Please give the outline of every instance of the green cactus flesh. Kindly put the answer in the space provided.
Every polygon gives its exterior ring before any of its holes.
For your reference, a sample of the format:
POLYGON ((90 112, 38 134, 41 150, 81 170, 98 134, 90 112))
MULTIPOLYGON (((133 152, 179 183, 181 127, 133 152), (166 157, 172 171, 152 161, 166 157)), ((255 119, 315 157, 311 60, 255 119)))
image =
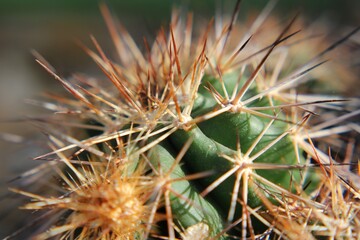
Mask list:
MULTIPOLYGON (((223 174, 231 169, 234 164, 223 157, 223 155, 234 157, 239 144, 241 153, 245 153, 253 144, 271 119, 241 112, 237 113, 225 112, 215 117, 201 122, 187 130, 178 130, 162 143, 174 151, 180 152, 184 144, 190 140, 191 144, 181 162, 181 167, 186 173, 213 172, 210 176, 193 181, 196 187, 200 192, 214 182, 223 174)), ((196 189, 191 190, 187 183, 172 186, 179 192, 184 192, 184 187, 195 196, 194 207, 188 204, 188 208, 181 207, 183 203, 176 197, 172 197, 172 207, 175 215, 180 224, 187 227, 202 221, 205 215, 210 216, 210 220, 206 220, 212 229, 221 229, 221 222, 225 220, 224 216, 229 210, 235 179, 235 173, 212 191, 206 198, 217 206, 219 206, 217 212, 212 206, 196 193, 196 189), (198 202, 204 203, 204 210, 196 207, 198 202), (219 215, 223 215, 223 220, 219 221, 219 215)), ((269 145, 269 149, 255 159, 254 163, 262 163, 288 165, 304 164, 302 152, 296 152, 290 137, 286 135, 274 144, 271 143, 289 128, 284 114, 279 113, 274 121, 256 144, 249 158, 269 145), (297 157, 300 156, 300 163, 297 157)), ((294 185, 299 185, 301 177, 298 169, 278 169, 274 168, 269 170, 255 170, 260 176, 281 187, 290 191, 295 191, 294 185)), ((219 92, 221 92, 221 85, 216 79, 205 76, 199 89, 192 117, 200 116, 213 110, 218 105, 213 97, 204 87, 208 82, 219 92)), ((158 154, 160 159, 165 158, 161 164, 165 169, 169 168, 170 163, 165 164, 167 158, 172 159, 171 154, 166 152, 166 148, 158 147, 152 150, 151 154, 158 154)), ((248 205, 252 207, 258 207, 262 205, 262 201, 253 189, 249 186, 248 197, 248 205)), ((233 90, 237 80, 237 74, 230 74, 223 77, 226 88, 233 90)), ((269 101, 263 99, 253 104, 253 106, 264 106, 269 105, 269 101)), ((318 182, 314 175, 305 182, 312 181, 312 190, 318 182)), ((248 91, 245 97, 251 97, 258 91, 254 88, 248 91)), ((183 176, 179 165, 174 173, 178 177, 183 176)), ((241 214, 241 205, 237 203, 236 218, 241 214)), ((272 197, 267 196, 270 201, 276 203, 272 197)), ((258 228, 262 229, 262 224, 257 222, 258 228)))
MULTIPOLYGON (((173 182, 171 186, 177 193, 177 195, 171 194, 170 198, 172 210, 176 221, 183 227, 187 228, 202 222, 210 226, 210 235, 214 236, 220 233, 222 229, 222 220, 217 210, 207 201, 199 195, 199 194, 189 182, 185 180, 173 182)), ((174 156, 170 152, 171 147, 169 145, 165 147, 158 145, 152 149, 149 155, 150 160, 154 165, 159 167, 163 172, 168 172, 175 162, 174 156)), ((176 179, 185 177, 185 174, 179 165, 176 165, 170 174, 171 178, 176 179)))

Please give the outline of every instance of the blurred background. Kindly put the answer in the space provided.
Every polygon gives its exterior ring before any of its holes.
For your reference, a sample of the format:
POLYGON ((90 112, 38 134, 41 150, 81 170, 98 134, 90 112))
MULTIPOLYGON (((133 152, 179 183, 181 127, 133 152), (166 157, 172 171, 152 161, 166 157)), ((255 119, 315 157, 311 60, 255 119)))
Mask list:
MULTIPOLYGON (((0 237, 4 237, 18 227, 13 224, 13 220, 20 217, 21 212, 14 209, 7 192, 9 181, 24 171, 38 164, 30 159, 45 151, 46 147, 45 137, 23 119, 29 116, 39 116, 45 113, 42 109, 26 104, 25 99, 38 99, 43 91, 59 91, 62 87, 34 61, 33 50, 39 53, 57 69, 58 73, 65 78, 76 71, 88 74, 99 74, 97 67, 75 42, 79 41, 91 47, 89 36, 94 35, 106 52, 111 55, 114 49, 99 9, 99 1, 93 0, 64 0, 60 1, 50 0, 0 0, 0 149, 1 153, 0 184, 1 202, 0 221, 0 237)), ((161 25, 168 26, 173 6, 179 6, 183 9, 194 12, 195 19, 210 19, 216 9, 223 8, 224 12, 231 13, 236 0, 218 1, 210 0, 184 1, 148 0, 114 1, 104 1, 138 43, 142 45, 142 37, 152 38, 161 25)), ((279 0, 273 13, 283 17, 289 17, 298 11, 310 22, 324 17, 334 29, 342 26, 353 27, 360 25, 360 0, 308 0, 304 1, 286 0, 279 0)), ((239 18, 246 19, 250 12, 261 10, 268 2, 264 0, 244 0, 241 4, 239 18)))

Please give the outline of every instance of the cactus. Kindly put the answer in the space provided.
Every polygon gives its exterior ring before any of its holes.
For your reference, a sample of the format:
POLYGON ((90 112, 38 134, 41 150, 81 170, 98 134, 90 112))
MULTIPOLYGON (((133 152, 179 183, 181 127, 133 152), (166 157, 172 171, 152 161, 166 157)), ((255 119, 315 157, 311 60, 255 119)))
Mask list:
MULTIPOLYGON (((24 209, 49 210, 46 214, 51 216, 46 224, 47 230, 36 234, 37 239, 48 239, 59 236, 63 239, 224 239, 275 237, 293 239, 303 236, 308 240, 320 236, 329 236, 335 238, 351 238, 359 236, 359 203, 354 200, 359 196, 357 183, 358 176, 347 169, 339 168, 332 155, 321 149, 321 138, 328 137, 340 141, 339 135, 351 131, 354 127, 344 121, 360 113, 358 109, 339 117, 338 109, 351 105, 344 98, 298 94, 297 87, 307 87, 309 72, 323 64, 322 57, 355 33, 356 29, 299 67, 286 67, 285 56, 292 44, 287 42, 298 33, 293 30, 294 19, 284 26, 281 32, 261 48, 251 45, 259 28, 255 26, 242 36, 234 30, 238 5, 227 25, 210 22, 199 38, 194 40, 192 34, 192 14, 184 21, 175 11, 168 33, 160 31, 153 45, 145 44, 147 51, 142 53, 124 28, 117 29, 108 9, 103 6, 101 8, 118 52, 120 62, 114 62, 107 57, 96 40, 92 38, 96 51, 83 47, 107 77, 107 83, 78 75, 72 80, 63 80, 46 61, 37 61, 70 92, 74 99, 52 96, 57 104, 43 104, 60 115, 63 126, 46 128, 52 151, 37 158, 46 160, 53 156, 58 161, 50 162, 62 184, 64 192, 48 197, 17 189, 12 190, 30 197, 33 201, 25 205, 24 209), (335 219, 343 221, 345 227, 336 227, 335 219), (269 61, 274 65, 265 70, 269 61), (68 124, 71 131, 64 132, 61 128, 67 129, 68 124), (352 208, 345 205, 352 202, 352 208), (321 115, 331 117, 322 119, 321 115)), ((256 24, 264 20, 267 11, 263 12, 256 24)))

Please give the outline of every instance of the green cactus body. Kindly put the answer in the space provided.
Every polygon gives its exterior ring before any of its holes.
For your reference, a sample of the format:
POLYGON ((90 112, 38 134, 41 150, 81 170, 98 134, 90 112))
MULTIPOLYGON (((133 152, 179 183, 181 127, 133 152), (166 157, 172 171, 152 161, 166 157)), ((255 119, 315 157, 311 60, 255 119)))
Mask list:
MULTIPOLYGON (((192 138, 192 144, 185 155, 183 162, 184 167, 191 172, 216 171, 213 175, 203 179, 198 180, 203 188, 209 185, 216 180, 234 165, 220 155, 235 156, 237 141, 240 141, 241 151, 243 154, 251 147, 254 141, 264 129, 266 125, 270 120, 265 118, 261 118, 247 113, 233 113, 225 112, 211 119, 201 122, 188 131, 180 130, 171 135, 170 140, 173 147, 179 151, 185 142, 192 138)), ((274 164, 285 164, 290 165, 298 164, 292 141, 286 136, 258 157, 254 162, 274 164)), ((291 184, 299 184, 300 176, 298 170, 277 170, 275 166, 272 170, 256 170, 258 174, 272 182, 286 189, 291 190, 291 184)), ((218 187, 214 189, 210 195, 221 208, 223 212, 229 211, 229 205, 234 185, 235 177, 231 176, 218 187)), ((282 134, 287 131, 288 124, 280 120, 275 120, 253 150, 253 155, 262 149, 282 134)), ((205 77, 198 93, 202 102, 194 111, 193 117, 211 110, 216 106, 215 100, 210 94, 205 92, 201 87, 206 84, 207 78, 205 77)), ((250 189, 248 204, 252 207, 257 207, 261 205, 261 201, 254 191, 250 189)), ((237 76, 233 74, 228 77, 223 76, 226 87, 235 86, 237 76)), ((221 91, 220 85, 216 86, 215 79, 211 79, 211 84, 215 87, 217 91, 221 91)), ((264 106, 267 101, 263 100, 253 104, 257 106, 264 106)), ((238 204, 238 213, 241 208, 238 204)), ((303 157, 300 163, 304 163, 303 157)), ((278 118, 284 117, 279 114, 278 118)))
MULTIPOLYGON (((175 181, 171 184, 171 188, 175 190, 177 194, 171 193, 170 198, 172 210, 177 223, 180 223, 180 227, 188 228, 197 224, 202 223, 206 224, 210 227, 209 232, 209 236, 215 236, 220 233, 223 228, 222 218, 218 212, 210 203, 200 196, 196 189, 192 186, 189 181, 183 179, 179 181, 175 181)), ((165 147, 158 145, 150 151, 149 157, 152 164, 159 167, 164 173, 168 172, 173 165, 175 161, 174 157, 169 152, 170 146, 165 147)), ((180 179, 185 177, 185 174, 179 165, 176 165, 169 175, 173 179, 180 179)))
MULTIPOLYGON (((171 178, 182 178, 186 176, 185 172, 191 174, 205 172, 212 172, 210 176, 192 181, 196 187, 190 185, 189 181, 183 180, 172 183, 172 189, 182 195, 184 199, 171 194, 171 205, 174 216, 181 226, 188 228, 202 222, 207 223, 212 231, 211 236, 218 234, 223 228, 226 213, 230 211, 230 204, 235 182, 235 173, 232 174, 218 186, 212 190, 210 194, 204 198, 200 196, 199 191, 202 191, 225 173, 234 167, 234 164, 222 156, 236 157, 237 149, 244 153, 253 147, 250 158, 269 145, 268 149, 254 160, 254 164, 261 163, 286 165, 290 166, 305 163, 301 153, 296 153, 292 142, 286 134, 290 125, 285 120, 285 114, 276 114, 277 119, 267 127, 270 122, 270 118, 260 117, 244 112, 233 113, 225 112, 217 116, 203 121, 186 130, 179 129, 162 142, 150 150, 149 158, 153 165, 158 167, 164 172, 168 171, 174 162, 175 152, 179 153, 187 142, 192 141, 180 163, 181 167, 177 165, 171 174, 171 178), (254 147, 253 144, 263 131, 266 131, 254 147), (282 134, 285 136, 274 144, 271 143, 282 134), (184 200, 185 198, 190 200, 192 204, 184 200), (299 163, 296 156, 301 156, 299 163), (237 148, 239 142, 240 149, 237 148), (214 205, 218 207, 216 211, 214 205)), ((261 170, 252 170, 269 181, 289 191, 295 191, 294 184, 299 186, 301 177, 298 169, 279 169, 261 170)), ((203 87, 209 83, 220 93, 222 87, 217 79, 205 76, 200 86, 192 115, 193 118, 204 115, 218 106, 212 95, 203 87)), ((253 208, 262 206, 262 201, 254 190, 252 186, 248 186, 248 205, 253 208)), ((234 89, 238 76, 234 73, 223 77, 226 89, 234 89)), ((269 101, 263 99, 251 105, 261 107, 269 105, 269 101)), ((242 209, 241 204, 236 204, 235 217, 240 218, 242 209)), ((246 95, 247 99, 256 94, 256 89, 250 89, 246 95)), ((263 230, 263 224, 254 220, 255 228, 263 230)), ((307 181, 313 180, 312 185, 314 188, 318 182, 314 176, 307 181)), ((266 195, 271 202, 277 204, 273 197, 266 195)), ((275 114, 264 110, 264 114, 275 114)), ((257 183, 262 187, 267 188, 263 184, 257 183)))
MULTIPOLYGON (((245 112, 234 113, 226 112, 209 120, 198 123, 199 127, 207 137, 235 151, 238 140, 240 145, 242 153, 245 153, 251 146, 255 140, 264 129, 266 125, 271 120, 268 118, 255 116, 245 112)), ((297 162, 296 154, 292 142, 287 135, 264 153, 257 158, 254 162, 295 165, 304 163, 303 157, 299 160, 302 162, 297 162)), ((279 119, 274 121, 261 139, 256 145, 250 156, 255 154, 269 144, 275 139, 288 130, 289 124, 285 122, 285 115, 280 113, 275 117, 279 119)), ((294 177, 295 182, 299 181, 299 177, 295 170, 290 173, 286 170, 277 171, 275 167, 274 169, 268 171, 258 170, 261 175, 286 189, 289 189, 290 179, 290 174, 294 177)), ((225 76, 223 82, 228 83, 229 89, 234 89, 234 87, 237 76, 231 75, 229 77, 225 76)), ((256 102, 248 107, 255 106, 261 107, 270 105, 266 98, 256 102)), ((256 89, 251 89, 244 98, 257 94, 256 89)), ((213 85, 219 91, 220 86, 213 85)), ((205 77, 204 82, 208 81, 205 77)), ((213 80, 212 83, 217 80, 213 80)))

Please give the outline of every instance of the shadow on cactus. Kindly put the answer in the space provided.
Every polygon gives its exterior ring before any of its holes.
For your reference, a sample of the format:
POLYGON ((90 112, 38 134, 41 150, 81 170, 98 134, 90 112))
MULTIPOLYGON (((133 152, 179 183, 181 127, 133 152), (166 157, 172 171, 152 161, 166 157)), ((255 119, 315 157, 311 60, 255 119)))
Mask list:
POLYGON ((141 52, 126 30, 113 21, 109 11, 104 5, 101 9, 118 53, 119 62, 112 61, 105 54, 96 40, 92 38, 96 50, 83 47, 103 72, 108 82, 78 75, 69 80, 63 80, 45 60, 37 61, 71 93, 73 99, 55 96, 52 103, 43 104, 57 114, 62 123, 59 128, 51 125, 46 128, 53 151, 37 158, 47 160, 55 155, 55 162, 52 166, 65 186, 57 196, 47 197, 21 190, 13 190, 34 199, 23 208, 49 210, 38 219, 49 218, 47 231, 37 234, 38 239, 57 237, 64 239, 198 239, 278 238, 293 239, 303 236, 308 239, 324 236, 335 238, 351 238, 359 236, 359 177, 345 165, 335 162, 332 155, 320 148, 321 138, 334 139, 327 143, 328 148, 346 144, 341 137, 357 128, 357 124, 346 121, 360 113, 349 107, 358 106, 358 101, 335 97, 312 95, 297 91, 297 86, 306 86, 310 73, 324 63, 323 57, 355 34, 359 29, 354 30, 295 68, 286 62, 297 56, 287 54, 292 46, 306 42, 307 38, 297 38, 300 30, 295 27, 296 17, 288 22, 279 33, 271 33, 272 40, 260 44, 256 39, 273 6, 269 4, 245 33, 237 26, 238 3, 232 15, 210 23, 197 38, 193 36, 193 14, 183 18, 175 11, 168 32, 161 30, 152 45, 145 41, 145 53, 141 52), (62 128, 77 129, 74 133, 63 133, 62 128), (340 215, 343 223, 342 227, 336 227, 340 215), (334 204, 334 197, 339 194, 343 197, 335 199, 341 203, 334 204))

